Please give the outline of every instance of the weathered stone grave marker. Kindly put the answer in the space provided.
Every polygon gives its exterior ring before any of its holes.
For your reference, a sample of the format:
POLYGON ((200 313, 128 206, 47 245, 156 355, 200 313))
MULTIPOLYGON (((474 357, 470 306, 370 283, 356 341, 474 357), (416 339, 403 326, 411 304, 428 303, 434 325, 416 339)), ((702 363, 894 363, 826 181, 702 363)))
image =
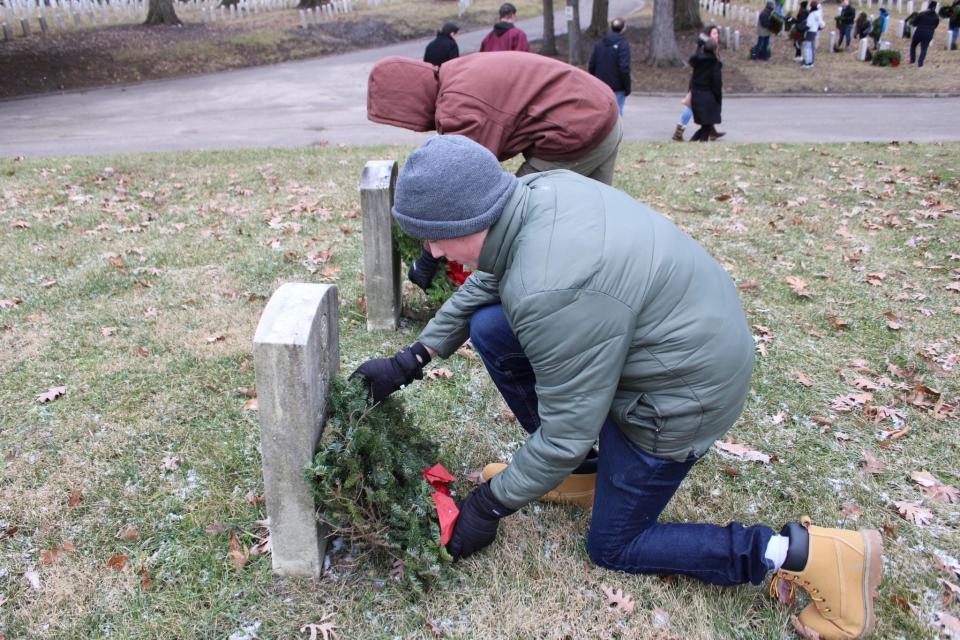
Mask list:
POLYGON ((397 161, 368 161, 364 167, 360 183, 362 215, 364 266, 364 280, 368 330, 396 330, 401 309, 400 272, 399 252, 393 237, 393 220, 391 215, 398 172, 397 161))
POLYGON ((313 459, 326 417, 330 381, 339 368, 338 298, 336 285, 288 283, 281 286, 272 296, 262 314, 254 338, 254 356, 259 413, 261 425, 261 446, 266 505, 270 524, 273 569, 278 575, 320 577, 323 567, 325 540, 317 521, 314 496, 303 469, 313 459))

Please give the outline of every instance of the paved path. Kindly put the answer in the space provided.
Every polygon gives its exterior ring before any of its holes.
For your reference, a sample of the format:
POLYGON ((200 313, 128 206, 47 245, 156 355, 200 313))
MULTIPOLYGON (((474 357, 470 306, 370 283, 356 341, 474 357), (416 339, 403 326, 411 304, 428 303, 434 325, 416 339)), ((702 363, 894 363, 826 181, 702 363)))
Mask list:
MULTIPOLYGON (((428 38, 379 48, 340 55, 173 80, 0 101, 0 156, 93 155, 152 151, 301 146, 313 144, 352 144, 415 143, 429 136, 365 120, 366 80, 371 64, 389 54, 420 58, 428 38)), ((936 124, 953 121, 960 110, 960 98, 727 97, 724 101, 724 126, 730 142, 905 141, 960 140, 960 129, 936 124)), ((678 96, 631 96, 627 102, 624 126, 627 140, 665 140, 671 135, 678 113, 678 96)), ((460 34, 459 41, 462 53, 476 51, 486 30, 460 34)), ((625 15, 643 6, 643 0, 611 0, 611 15, 625 15)), ((541 19, 520 22, 532 39, 540 37, 541 19)), ((588 21, 591 0, 582 0, 581 15, 588 21)), ((564 33, 567 27, 558 11, 557 32, 564 33)))

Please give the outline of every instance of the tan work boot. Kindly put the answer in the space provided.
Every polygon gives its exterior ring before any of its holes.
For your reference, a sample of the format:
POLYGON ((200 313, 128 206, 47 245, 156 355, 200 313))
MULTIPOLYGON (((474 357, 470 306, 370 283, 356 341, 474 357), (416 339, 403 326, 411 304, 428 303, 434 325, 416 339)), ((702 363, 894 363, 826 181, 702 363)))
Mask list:
POLYGON ((817 632, 823 640, 844 640, 867 637, 875 628, 874 603, 882 572, 882 540, 878 531, 869 529, 854 531, 811 526, 809 517, 804 516, 799 523, 789 523, 780 534, 790 537, 790 545, 786 561, 771 583, 771 593, 775 593, 779 579, 789 581, 792 591, 797 585, 807 592, 812 601, 799 615, 800 622, 817 632))
POLYGON ((674 141, 684 141, 683 135, 685 130, 684 126, 677 124, 672 139, 674 141))
MULTIPOLYGON (((591 508, 593 504, 594 493, 596 481, 596 472, 586 474, 572 474, 568 476, 555 488, 540 498, 541 501, 575 505, 585 509, 591 508)), ((508 465, 501 463, 492 463, 485 466, 481 472, 482 480, 487 481, 505 469, 508 465)))

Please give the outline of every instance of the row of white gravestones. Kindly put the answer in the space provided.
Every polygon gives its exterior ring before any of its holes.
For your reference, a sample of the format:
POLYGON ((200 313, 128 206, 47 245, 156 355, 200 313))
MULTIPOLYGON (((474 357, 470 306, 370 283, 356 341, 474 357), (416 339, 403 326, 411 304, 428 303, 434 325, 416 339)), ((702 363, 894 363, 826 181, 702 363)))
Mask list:
MULTIPOLYGON (((315 498, 304 469, 314 458, 327 416, 330 382, 339 371, 338 293, 335 285, 288 283, 277 289, 264 309, 255 333, 253 349, 261 433, 261 452, 265 499, 271 535, 273 571, 281 575, 319 578, 323 572, 326 531, 317 523, 315 498)), ((399 258, 390 215, 398 171, 396 161, 368 161, 359 180, 363 213, 364 277, 369 329, 396 330, 400 307, 399 258)))
MULTIPOLYGON (((47 32, 117 24, 134 24, 142 22, 147 15, 148 0, 112 0, 108 3, 89 0, 6 0, 2 8, 2 19, 4 38, 9 41, 19 33, 24 36, 47 32)), ((176 3, 175 8, 180 18, 187 18, 192 14, 205 21, 236 19, 267 11, 294 8, 299 0, 244 0, 228 5, 221 4, 220 0, 188 0, 176 3)), ((335 0, 328 5, 323 5, 324 15, 329 16, 352 12, 352 0, 335 0)))
MULTIPOLYGON (((764 1, 757 2, 747 5, 739 5, 719 0, 699 0, 700 9, 711 15, 726 17, 747 24, 755 25, 759 13, 758 6, 762 8, 764 1)), ((916 6, 925 5, 925 0, 921 0, 918 5, 914 0, 857 0, 858 6, 867 8, 876 7, 884 7, 891 13, 910 15, 914 12, 916 6)), ((800 0, 784 0, 784 13, 795 15, 799 8, 800 0)))
POLYGON ((462 18, 471 5, 471 0, 458 0, 458 17, 462 18))
POLYGON ((324 21, 332 20, 335 16, 348 13, 352 11, 352 4, 351 0, 332 0, 331 2, 308 9, 300 9, 299 12, 301 27, 306 29, 313 25, 317 25, 324 21))

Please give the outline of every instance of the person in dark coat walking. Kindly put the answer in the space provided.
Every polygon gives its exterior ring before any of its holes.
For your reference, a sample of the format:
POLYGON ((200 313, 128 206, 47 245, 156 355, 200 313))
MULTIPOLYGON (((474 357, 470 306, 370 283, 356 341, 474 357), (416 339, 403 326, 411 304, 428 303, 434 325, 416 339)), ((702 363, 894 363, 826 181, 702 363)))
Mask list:
POLYGON ((918 67, 923 67, 927 52, 935 31, 939 23, 939 18, 936 12, 937 2, 931 1, 928 5, 928 9, 922 12, 914 19, 913 24, 914 29, 910 49, 910 64, 916 63, 918 67), (920 50, 919 60, 916 53, 919 44, 920 50))
POLYGON ((691 141, 705 142, 714 140, 724 135, 716 130, 715 125, 721 124, 722 90, 722 65, 717 56, 717 43, 708 38, 703 44, 703 49, 689 59, 689 63, 693 70, 690 86, 694 120, 701 128, 692 136, 691 141))
POLYGON ((455 39, 460 27, 452 22, 448 22, 443 25, 441 30, 437 32, 436 38, 427 45, 424 55, 423 61, 438 66, 451 59, 459 57, 459 49, 455 39))
POLYGON ((616 98, 620 114, 623 115, 625 99, 631 92, 631 55, 628 41, 621 35, 626 25, 622 18, 615 18, 611 23, 611 30, 601 40, 596 43, 588 64, 589 73, 595 76, 609 86, 613 91, 616 98))

